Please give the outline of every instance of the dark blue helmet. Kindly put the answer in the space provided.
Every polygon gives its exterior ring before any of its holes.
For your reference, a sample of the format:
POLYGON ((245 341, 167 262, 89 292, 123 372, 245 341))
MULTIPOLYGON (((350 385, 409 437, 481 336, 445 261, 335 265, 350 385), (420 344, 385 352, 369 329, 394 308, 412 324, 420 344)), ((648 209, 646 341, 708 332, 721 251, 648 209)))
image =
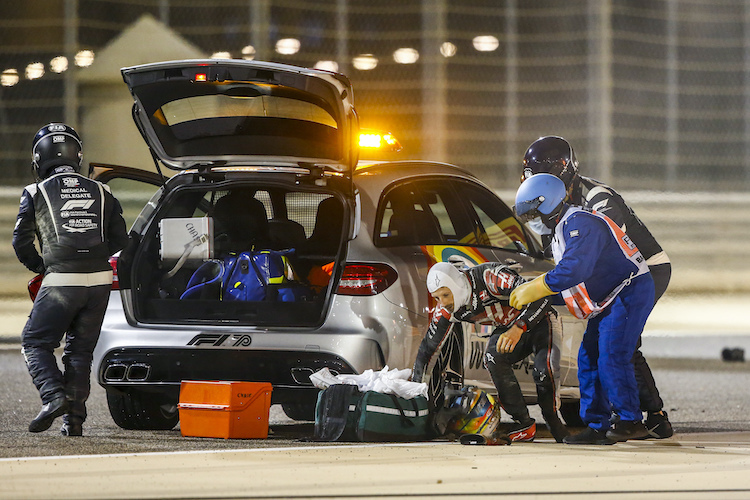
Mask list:
POLYGON ((82 144, 79 136, 73 128, 63 123, 51 123, 44 126, 35 134, 32 145, 32 167, 35 174, 39 179, 44 179, 53 173, 56 167, 66 165, 73 167, 78 173, 82 162, 82 144))
POLYGON ((563 137, 553 136, 546 136, 538 139, 529 146, 524 156, 521 179, 522 183, 532 176, 541 173, 551 174, 561 179, 568 190, 578 175, 578 162, 572 147, 563 137))

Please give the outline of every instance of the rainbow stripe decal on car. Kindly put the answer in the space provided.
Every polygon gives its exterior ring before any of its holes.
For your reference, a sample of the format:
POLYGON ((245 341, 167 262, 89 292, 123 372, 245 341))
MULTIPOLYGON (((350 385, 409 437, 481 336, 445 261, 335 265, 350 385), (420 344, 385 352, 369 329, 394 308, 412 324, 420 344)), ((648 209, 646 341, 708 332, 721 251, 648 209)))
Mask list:
POLYGON ((481 254, 476 248, 467 246, 424 245, 420 248, 427 258, 429 267, 438 262, 449 262, 451 257, 460 258, 469 268, 482 263, 488 262, 488 259, 481 254))

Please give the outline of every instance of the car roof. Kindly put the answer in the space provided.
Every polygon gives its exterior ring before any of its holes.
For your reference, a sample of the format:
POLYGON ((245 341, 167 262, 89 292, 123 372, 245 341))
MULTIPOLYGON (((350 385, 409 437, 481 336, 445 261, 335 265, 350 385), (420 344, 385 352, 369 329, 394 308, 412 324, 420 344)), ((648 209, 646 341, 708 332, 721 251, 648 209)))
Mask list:
POLYGON ((356 184, 367 184, 371 190, 381 191, 391 184, 406 178, 423 177, 446 176, 466 179, 483 184, 476 176, 467 170, 452 164, 419 160, 408 160, 404 161, 375 162, 368 164, 359 164, 353 178, 356 184))

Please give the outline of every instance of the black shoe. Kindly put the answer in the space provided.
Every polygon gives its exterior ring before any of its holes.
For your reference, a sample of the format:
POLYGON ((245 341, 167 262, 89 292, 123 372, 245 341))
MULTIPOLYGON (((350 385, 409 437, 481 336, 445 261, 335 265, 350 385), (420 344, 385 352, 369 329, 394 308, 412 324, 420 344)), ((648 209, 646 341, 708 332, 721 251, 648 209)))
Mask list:
POLYGON ((30 422, 28 429, 31 432, 41 432, 48 429, 56 418, 66 413, 68 409, 68 402, 64 395, 61 395, 43 405, 41 410, 37 416, 30 422))
POLYGON ((64 436, 82 436, 82 424, 78 423, 64 423, 60 429, 60 433, 64 436))
POLYGON ((632 421, 620 420, 613 423, 612 427, 606 432, 606 437, 614 441, 619 442, 626 441, 632 439, 643 439, 649 435, 645 425, 640 421, 632 421))
POLYGON ((567 436, 563 438, 563 443, 573 445, 611 445, 616 442, 607 436, 608 432, 605 430, 598 430, 588 427, 585 430, 577 434, 567 436))
POLYGON ((657 412, 649 412, 644 423, 647 429, 648 435, 642 439, 664 439, 673 436, 674 432, 666 411, 661 411, 657 412))
POLYGON ((564 424, 560 420, 559 418, 549 418, 546 422, 547 427, 557 443, 562 443, 564 439, 570 435, 570 433, 564 424))

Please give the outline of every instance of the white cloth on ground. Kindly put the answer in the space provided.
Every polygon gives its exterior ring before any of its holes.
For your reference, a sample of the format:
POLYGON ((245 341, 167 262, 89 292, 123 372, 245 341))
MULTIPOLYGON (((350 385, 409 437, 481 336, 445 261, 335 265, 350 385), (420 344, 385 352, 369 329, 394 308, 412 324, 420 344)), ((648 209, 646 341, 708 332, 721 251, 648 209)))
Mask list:
POLYGON ((369 369, 358 375, 352 374, 345 374, 333 375, 328 368, 324 368, 310 375, 311 382, 319 389, 324 389, 334 384, 344 384, 357 385, 360 392, 373 391, 388 394, 393 394, 406 399, 411 399, 417 396, 427 397, 427 384, 410 381, 411 369, 397 369, 389 370, 387 364, 381 371, 374 371, 369 369))

